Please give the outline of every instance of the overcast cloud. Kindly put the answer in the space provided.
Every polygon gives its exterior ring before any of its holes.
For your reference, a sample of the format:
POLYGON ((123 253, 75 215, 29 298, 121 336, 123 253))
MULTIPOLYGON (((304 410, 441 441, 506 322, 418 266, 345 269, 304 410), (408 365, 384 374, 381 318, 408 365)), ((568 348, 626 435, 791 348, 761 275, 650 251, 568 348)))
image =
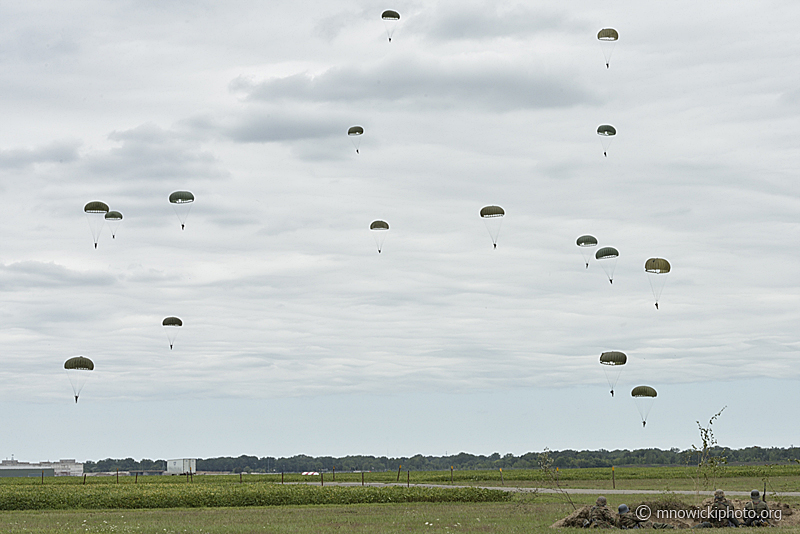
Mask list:
POLYGON ((789 1, 634 6, 622 1, 553 3, 405 2, 388 6, 335 1, 305 2, 103 5, 0 7, 2 80, 0 297, 1 401, 18 429, 3 440, 0 456, 27 459, 238 455, 516 453, 552 448, 689 447, 696 438, 696 420, 706 420, 726 404, 718 437, 724 446, 789 446, 798 409, 800 288, 797 272, 800 46, 795 27, 800 8, 789 1), (160 422, 142 439, 107 430, 122 409, 134 426, 175 414, 194 425, 228 430, 196 439, 182 425, 160 422), (586 270, 575 239, 584 233, 620 250, 612 286, 596 260, 586 270), (114 240, 105 226, 95 251, 82 206, 99 199, 125 215, 114 240), (97 364, 76 407, 62 367, 65 360, 81 353, 97 364), (643 264, 648 257, 665 257, 673 264, 657 311, 643 264), (612 400, 598 358, 606 350, 623 350, 629 357, 612 400), (643 383, 660 392, 644 430, 629 391, 643 383), (506 209, 496 251, 478 212, 492 203, 506 209), (196 198, 183 231, 167 196, 174 190, 191 190, 196 198), (616 27, 621 35, 607 70, 595 34, 602 27, 616 27), (778 405, 756 435, 743 423, 753 416, 749 398, 778 405), (336 434, 337 423, 374 425, 360 434, 320 441, 302 427, 336 434), (160 324, 171 314, 184 320, 172 351, 160 324), (380 255, 368 227, 377 218, 391 225, 380 255), (389 44, 380 12, 391 7, 402 15, 389 44), (377 438, 396 416, 406 425, 402 441, 377 438), (618 132, 604 158, 597 125, 613 123, 618 132), (365 127, 357 155, 346 129, 355 124, 365 127), (40 443, 42 425, 58 429, 59 439, 40 443), (601 426, 596 410, 620 423, 601 426))

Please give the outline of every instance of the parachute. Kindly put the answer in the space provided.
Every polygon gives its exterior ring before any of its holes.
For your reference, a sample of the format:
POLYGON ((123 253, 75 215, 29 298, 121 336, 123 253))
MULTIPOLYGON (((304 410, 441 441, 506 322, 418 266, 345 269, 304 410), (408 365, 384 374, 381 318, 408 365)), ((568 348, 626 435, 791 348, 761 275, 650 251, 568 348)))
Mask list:
POLYGON ((382 13, 381 17, 384 22, 385 27, 387 33, 388 41, 391 42, 393 33, 400 18, 400 14, 396 11, 392 10, 387 10, 382 13))
POLYGON ((105 220, 109 225, 109 227, 112 233, 112 239, 115 239, 115 235, 118 228, 124 216, 118 211, 110 211, 103 216, 105 220))
POLYGON ((598 242, 594 236, 588 235, 584 235, 577 238, 576 243, 578 247, 580 247, 581 252, 584 259, 586 268, 588 269, 589 263, 591 257, 591 253, 590 249, 597 246, 598 242))
POLYGON ((666 259, 660 258, 650 258, 645 263, 645 270, 648 274, 648 277, 655 301, 655 306, 658 310, 658 303, 665 284, 667 275, 671 269, 671 265, 666 259))
POLYGON ((361 139, 362 134, 363 135, 364 131, 363 127, 359 126, 353 126, 348 129, 347 135, 351 138, 357 154, 360 153, 359 150, 361 139))
POLYGON ((64 364, 64 368, 71 384, 74 394, 75 402, 77 403, 81 391, 88 376, 88 371, 94 370, 94 364, 90 359, 84 356, 77 356, 67 360, 64 364))
POLYGON ((619 36, 618 32, 612 28, 605 28, 598 31, 597 38, 600 44, 605 60, 607 68, 609 67, 610 58, 619 36))
POLYGON ((493 243, 495 250, 497 245, 497 241, 501 225, 505 212, 503 208, 499 206, 485 206, 480 211, 480 215, 484 221, 493 243))
POLYGON ((625 353, 617 351, 609 351, 607 352, 603 352, 600 357, 600 363, 604 366, 603 369, 609 384, 611 396, 614 397, 614 389, 621 373, 621 366, 626 364, 627 361, 627 357, 625 353))
POLYGON ((642 420, 643 427, 646 427, 646 421, 654 400, 657 396, 657 393, 655 389, 649 386, 637 386, 631 391, 631 395, 636 403, 642 420))
POLYGON ((370 230, 373 235, 375 239, 376 245, 380 254, 387 234, 389 230, 389 225, 385 221, 379 220, 374 220, 370 225, 370 230))
POLYGON ((597 133, 600 137, 604 152, 604 156, 608 157, 607 156, 607 151, 613 138, 617 133, 615 128, 611 125, 600 125, 597 129, 597 133))
POLYGON ((175 339, 177 336, 179 328, 182 327, 183 323, 181 319, 177 317, 167 317, 163 319, 162 324, 166 333, 169 343, 171 351, 172 350, 175 339))
POLYGON ((188 191, 175 191, 169 195, 169 201, 172 205, 177 217, 181 223, 181 229, 184 229, 186 219, 187 219, 193 203, 195 199, 194 195, 188 191))
POLYGON ((86 204, 84 208, 84 211, 87 217, 94 243, 94 248, 96 249, 101 231, 104 223, 105 223, 105 216, 109 211, 109 206, 101 201, 93 201, 86 204))
POLYGON ((599 261, 601 266, 608 277, 611 284, 613 284, 613 275, 619 253, 618 250, 612 247, 602 247, 595 254, 595 258, 599 261))

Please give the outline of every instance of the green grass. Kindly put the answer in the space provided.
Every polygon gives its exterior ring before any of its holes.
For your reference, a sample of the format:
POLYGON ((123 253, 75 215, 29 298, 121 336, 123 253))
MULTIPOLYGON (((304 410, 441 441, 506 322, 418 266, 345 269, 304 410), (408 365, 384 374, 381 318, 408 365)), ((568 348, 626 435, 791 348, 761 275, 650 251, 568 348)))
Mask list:
MULTIPOLYGON (((86 486, 81 478, 68 477, 46 478, 0 478, 0 511, 0 533, 13 532, 132 532, 143 533, 194 532, 213 533, 296 532, 443 532, 554 533, 548 526, 573 511, 562 494, 511 494, 468 488, 360 487, 361 473, 336 473, 336 482, 358 483, 355 487, 332 487, 333 473, 325 473, 325 487, 319 487, 319 476, 284 475, 285 485, 280 485, 280 475, 243 475, 241 484, 239 475, 183 477, 119 477, 87 477, 86 486)), ((694 490, 696 469, 681 467, 615 469, 616 488, 665 491, 665 497, 697 505, 698 497, 668 494, 674 490, 694 490)), ((800 491, 800 466, 757 467, 737 466, 724 468, 716 485, 729 491, 762 488, 764 475, 769 474, 769 491, 800 491)), ((559 483, 566 488, 598 488, 598 494, 611 487, 610 469, 559 470, 559 483)), ((502 472, 505 486, 552 486, 540 470, 509 470, 502 472)), ((499 471, 455 471, 453 485, 501 485, 499 471)), ((450 472, 411 472, 411 484, 450 484, 450 472)), ((607 495, 610 506, 656 500, 656 495, 607 495)), ((365 473, 367 483, 396 483, 398 473, 365 473)), ((597 494, 575 495, 570 498, 579 506, 592 503, 597 494)), ((798 506, 799 498, 780 499, 798 506)), ((407 481, 407 472, 401 472, 401 482, 407 481)), ((800 531, 783 528, 784 532, 800 531)))
POLYGON ((549 525, 572 510, 567 504, 547 498, 526 496, 502 503, 414 503, 402 504, 298 506, 272 507, 151 510, 63 511, 0 512, 0 532, 22 533, 27 532, 53 533, 57 532, 122 533, 128 532, 165 534, 186 532, 215 534, 268 532, 273 533, 391 533, 423 532, 510 533, 551 532, 549 525))
MULTIPOLYGON (((65 510, 0 512, 0 533, 125 533, 160 534, 185 532, 217 534, 272 533, 396 533, 419 532, 510 533, 555 534, 548 526, 572 512, 572 508, 560 494, 519 494, 504 502, 472 503, 443 502, 429 503, 277 506, 259 507, 150 509, 146 510, 65 510)), ((609 506, 613 508, 623 502, 632 506, 639 502, 655 500, 653 495, 609 495, 609 506)), ((578 507, 593 503, 596 495, 573 495, 572 499, 578 507)), ((693 503, 693 497, 666 495, 667 499, 693 503)), ((558 531, 564 534, 578 534, 582 529, 566 529, 558 531)), ((800 530, 782 528, 780 532, 793 533, 800 530)), ((800 499, 790 500, 796 506, 800 499)))

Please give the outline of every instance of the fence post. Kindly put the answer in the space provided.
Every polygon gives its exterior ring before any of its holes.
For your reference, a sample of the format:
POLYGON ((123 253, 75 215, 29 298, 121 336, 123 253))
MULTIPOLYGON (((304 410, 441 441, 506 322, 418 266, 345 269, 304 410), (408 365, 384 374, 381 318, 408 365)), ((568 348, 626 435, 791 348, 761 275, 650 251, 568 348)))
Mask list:
POLYGON ((335 482, 335 466, 333 466, 333 482, 335 482))
POLYGON ((324 473, 322 472, 320 472, 321 486, 324 486, 324 473))
POLYGON ((119 481, 119 468, 117 468, 116 473, 116 482, 118 485, 119 481))
POLYGON ((399 478, 402 466, 401 464, 398 468, 397 481, 398 482, 399 482, 399 478))
POLYGON ((501 481, 501 485, 504 485, 504 481, 502 468, 500 468, 501 481))
POLYGON ((408 470, 407 473, 407 487, 410 487, 410 470, 408 470))
POLYGON ((139 472, 135 473, 135 485, 138 481, 138 473, 139 472))
POLYGON ((364 485, 364 473, 362 470, 361 475, 361 481, 363 487, 364 485))
POLYGON ((453 466, 451 466, 451 483, 453 483, 453 466))
POLYGON ((43 485, 44 483, 44 470, 42 470, 41 475, 41 481, 43 485))
POLYGON ((612 468, 612 489, 615 489, 615 469, 613 465, 612 468))
POLYGON ((87 484, 86 483, 86 475, 84 472, 83 479, 83 485, 87 484))

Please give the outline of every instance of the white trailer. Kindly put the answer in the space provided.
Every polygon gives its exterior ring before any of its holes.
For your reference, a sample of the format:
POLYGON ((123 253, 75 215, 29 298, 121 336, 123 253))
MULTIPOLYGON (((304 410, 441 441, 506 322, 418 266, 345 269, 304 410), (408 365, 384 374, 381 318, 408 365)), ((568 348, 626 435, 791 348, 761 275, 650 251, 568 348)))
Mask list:
POLYGON ((167 461, 167 474, 174 475, 180 475, 196 473, 196 459, 171 459, 167 461))

